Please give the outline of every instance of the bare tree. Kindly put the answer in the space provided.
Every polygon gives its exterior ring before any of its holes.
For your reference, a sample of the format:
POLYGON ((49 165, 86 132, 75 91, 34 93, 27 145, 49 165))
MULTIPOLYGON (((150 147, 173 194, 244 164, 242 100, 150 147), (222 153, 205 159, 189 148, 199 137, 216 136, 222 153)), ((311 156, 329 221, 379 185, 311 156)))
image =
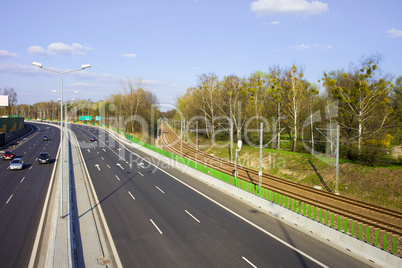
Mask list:
POLYGON ((225 77, 221 84, 222 85, 221 90, 221 95, 220 99, 221 101, 221 105, 219 105, 221 112, 227 115, 233 123, 233 124, 236 129, 237 137, 238 140, 241 139, 241 135, 243 126, 245 121, 241 119, 240 113, 241 113, 242 102, 244 98, 243 88, 244 80, 239 78, 235 75, 231 75, 225 77))

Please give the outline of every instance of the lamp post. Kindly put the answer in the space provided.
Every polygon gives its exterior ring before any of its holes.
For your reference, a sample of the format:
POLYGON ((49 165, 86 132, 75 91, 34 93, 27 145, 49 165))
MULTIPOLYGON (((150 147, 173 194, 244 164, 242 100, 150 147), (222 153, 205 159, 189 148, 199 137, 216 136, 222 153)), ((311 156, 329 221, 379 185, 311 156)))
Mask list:
MULTIPOLYGON (((89 64, 83 64, 80 69, 73 70, 64 72, 61 72, 47 68, 44 68, 41 63, 35 62, 33 62, 32 65, 36 66, 42 69, 43 69, 60 74, 61 78, 61 98, 60 119, 60 145, 61 143, 60 150, 60 164, 61 162, 60 171, 60 192, 59 197, 60 217, 63 217, 63 181, 62 177, 63 173, 63 152, 64 154, 63 145, 64 138, 63 133, 63 75, 69 73, 78 71, 91 67, 91 65, 89 64)), ((54 90, 53 90, 53 92, 58 92, 54 90)))

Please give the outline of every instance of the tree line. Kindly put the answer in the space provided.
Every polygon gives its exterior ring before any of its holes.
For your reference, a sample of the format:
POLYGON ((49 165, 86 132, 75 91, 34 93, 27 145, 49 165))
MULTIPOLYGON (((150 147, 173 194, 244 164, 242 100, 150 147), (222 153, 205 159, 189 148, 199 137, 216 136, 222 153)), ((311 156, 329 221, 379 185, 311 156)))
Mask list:
MULTIPOLYGON (((351 159, 360 159, 372 165, 381 152, 388 148, 391 142, 402 144, 402 76, 396 79, 393 85, 391 76, 382 74, 379 68, 380 58, 374 56, 364 59, 356 65, 351 65, 347 70, 342 69, 324 73, 318 83, 312 83, 306 80, 302 69, 295 65, 290 67, 270 66, 268 72, 257 71, 244 78, 233 75, 224 76, 221 80, 213 73, 200 75, 195 86, 188 88, 185 94, 177 98, 177 108, 190 123, 192 118, 196 118, 206 137, 214 139, 224 126, 223 121, 231 121, 238 139, 250 138, 249 129, 259 129, 260 122, 264 122, 264 132, 268 140, 272 139, 271 148, 281 149, 284 135, 290 139, 291 151, 305 151, 308 146, 311 151, 328 149, 328 139, 334 139, 334 130, 336 125, 340 125, 341 155, 351 159), (283 130, 279 136, 279 130, 283 130), (319 91, 321 85, 323 90, 319 91)), ((252 131, 251 139, 258 140, 258 131, 252 131)), ((179 119, 177 112, 174 119, 179 119)))
MULTIPOLYGON (((121 82, 121 88, 101 101, 95 102, 90 100, 80 99, 66 100, 63 105, 63 115, 67 114, 67 119, 79 121, 80 116, 91 116, 94 123, 96 116, 101 116, 101 123, 115 127, 128 133, 133 133, 146 132, 151 135, 151 130, 156 131, 156 126, 159 115, 157 108, 158 99, 147 87, 145 83, 140 79, 128 79, 121 82), (151 109, 154 109, 152 114, 151 109)), ((22 104, 16 105, 17 93, 12 89, 8 89, 1 92, 7 94, 11 92, 15 95, 14 98, 9 98, 10 105, 7 107, 0 108, 0 115, 20 115, 26 118, 43 119, 60 119, 60 101, 56 102, 52 100, 45 102, 39 102, 32 105, 22 104)))

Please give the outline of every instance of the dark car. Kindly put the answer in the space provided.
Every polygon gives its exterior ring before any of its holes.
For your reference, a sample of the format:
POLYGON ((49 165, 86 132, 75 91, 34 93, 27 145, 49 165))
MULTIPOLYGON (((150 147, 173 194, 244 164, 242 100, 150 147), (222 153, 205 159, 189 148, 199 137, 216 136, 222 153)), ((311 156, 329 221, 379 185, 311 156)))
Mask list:
POLYGON ((96 141, 96 137, 92 136, 90 138, 91 143, 92 141, 96 141))
POLYGON ((10 160, 14 159, 15 155, 14 151, 6 151, 3 155, 3 160, 10 160))
POLYGON ((43 137, 43 141, 49 141, 50 139, 48 135, 44 135, 43 137))
POLYGON ((38 163, 40 164, 44 163, 47 164, 45 163, 49 164, 50 162, 50 156, 47 152, 44 152, 40 153, 40 154, 38 158, 38 163))

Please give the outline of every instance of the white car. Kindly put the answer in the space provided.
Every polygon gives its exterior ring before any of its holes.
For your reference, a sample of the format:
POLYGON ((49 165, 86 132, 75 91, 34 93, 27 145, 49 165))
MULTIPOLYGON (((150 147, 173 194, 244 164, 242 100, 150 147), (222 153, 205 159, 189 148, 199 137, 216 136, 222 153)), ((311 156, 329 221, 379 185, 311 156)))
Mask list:
POLYGON ((14 158, 11 162, 9 168, 11 170, 22 170, 24 166, 24 162, 22 158, 14 158))

